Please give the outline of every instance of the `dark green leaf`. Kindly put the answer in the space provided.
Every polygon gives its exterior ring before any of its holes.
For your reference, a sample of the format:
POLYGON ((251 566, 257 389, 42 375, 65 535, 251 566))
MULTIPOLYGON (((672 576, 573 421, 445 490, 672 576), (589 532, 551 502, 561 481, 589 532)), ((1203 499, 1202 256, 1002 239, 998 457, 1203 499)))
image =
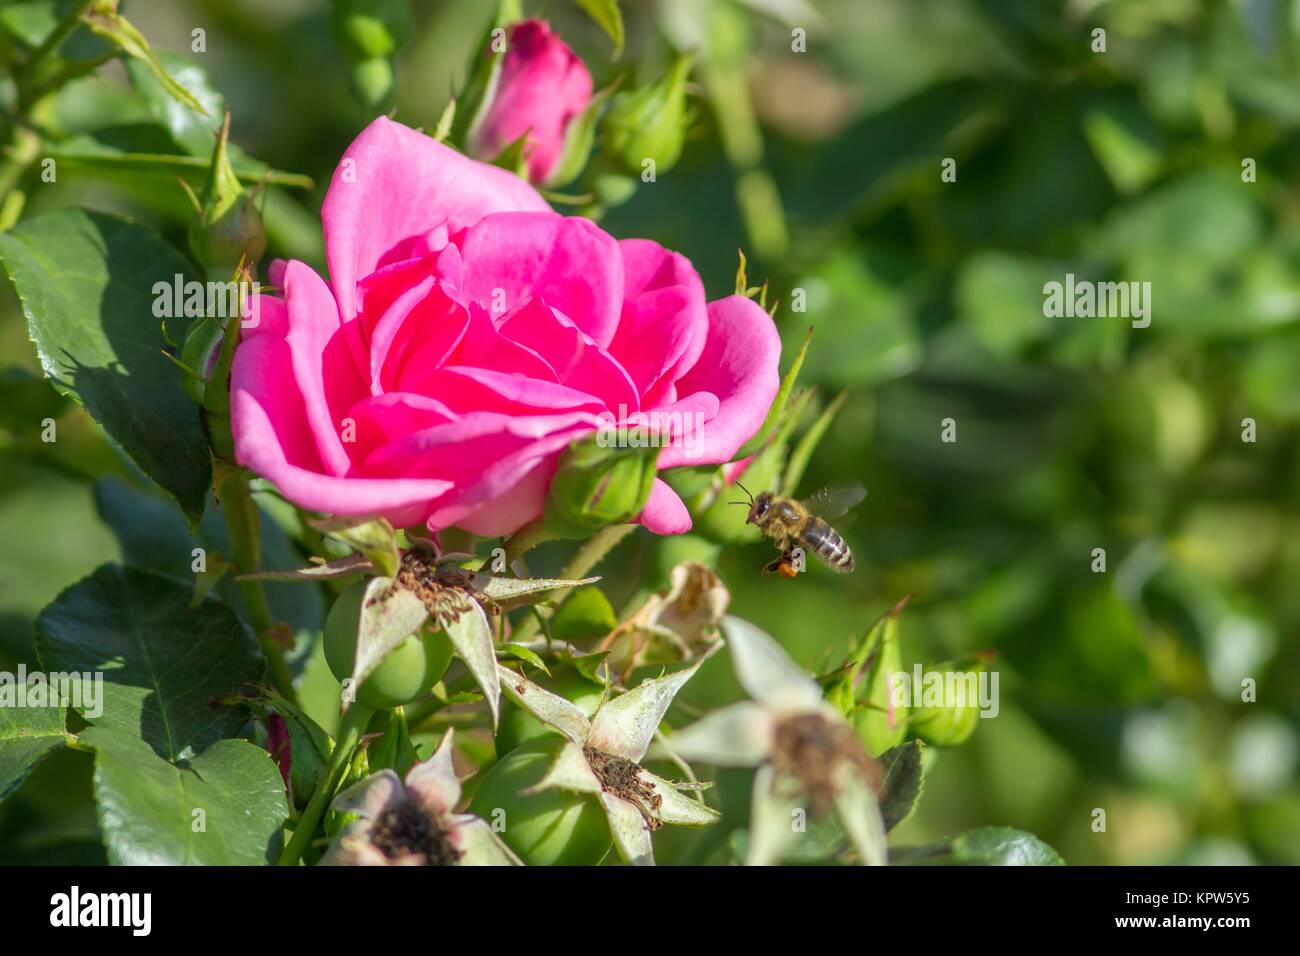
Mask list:
POLYGON ((133 568, 107 564, 60 595, 37 619, 37 652, 46 671, 104 672, 102 715, 84 715, 99 727, 112 728, 141 737, 166 759, 181 760, 238 731, 248 718, 244 709, 220 704, 216 698, 239 693, 246 685, 260 680, 265 666, 251 632, 226 605, 210 597, 191 609, 192 589, 170 578, 133 568))
POLYGON ((154 283, 172 284, 189 271, 186 261, 158 236, 136 223, 105 214, 66 210, 26 221, 0 237, 0 255, 16 288, 45 372, 60 392, 76 398, 146 473, 172 495, 194 522, 201 514, 211 477, 208 447, 196 406, 187 398, 178 373, 162 354, 164 342, 154 310, 154 283))
POLYGON ((174 763, 168 762, 130 731, 103 726, 87 729, 80 738, 97 750, 94 784, 99 820, 110 862, 116 865, 258 865, 270 862, 278 851, 281 827, 288 814, 283 785, 279 772, 267 752, 243 740, 219 740, 197 755, 174 763))
MULTIPOLYGON (((65 744, 64 707, 41 707, 15 706, 19 702, 28 700, 26 693, 27 683, 0 683, 0 801, 9 796, 49 753, 65 744), (10 694, 15 695, 12 701, 5 698, 10 694)), ((11 682, 13 675, 5 675, 11 682)))
POLYGON ((912 811, 920 795, 923 783, 922 751, 924 745, 919 741, 912 740, 888 750, 880 759, 885 771, 879 801, 886 831, 891 830, 905 819, 912 811))
POLYGON ((1038 866, 1064 865, 1064 861, 1054 849, 1031 834, 1008 827, 986 827, 973 830, 922 848, 903 848, 890 852, 891 863, 900 864, 950 865, 993 865, 1038 866))
MULTIPOLYGON (((98 515, 117 537, 124 563, 170 575, 184 582, 193 581, 194 548, 206 548, 210 561, 215 554, 232 555, 221 504, 205 508, 201 522, 194 534, 164 498, 110 477, 95 483, 94 495, 98 515)), ((319 588, 268 580, 263 586, 274 619, 289 624, 296 636, 294 662, 309 650, 311 637, 322 629, 326 604, 319 588)), ((302 566, 303 560, 292 541, 275 521, 263 511, 260 527, 262 567, 270 571, 287 573, 302 566)), ((248 623, 253 623, 238 585, 228 574, 217 587, 215 592, 248 623)))

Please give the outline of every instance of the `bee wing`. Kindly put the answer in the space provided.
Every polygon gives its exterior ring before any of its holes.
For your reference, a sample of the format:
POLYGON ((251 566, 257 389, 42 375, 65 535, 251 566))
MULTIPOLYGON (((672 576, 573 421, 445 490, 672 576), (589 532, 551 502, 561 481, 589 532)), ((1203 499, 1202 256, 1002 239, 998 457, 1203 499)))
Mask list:
POLYGON ((843 515, 851 508, 865 498, 867 491, 860 481, 833 484, 821 489, 805 502, 808 509, 815 515, 828 519, 834 519, 843 515))

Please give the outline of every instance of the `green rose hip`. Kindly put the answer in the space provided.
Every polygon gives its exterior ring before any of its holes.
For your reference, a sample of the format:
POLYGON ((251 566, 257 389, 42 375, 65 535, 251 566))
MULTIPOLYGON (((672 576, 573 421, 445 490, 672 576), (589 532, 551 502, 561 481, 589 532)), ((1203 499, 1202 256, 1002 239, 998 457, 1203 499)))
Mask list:
POLYGON ((544 736, 528 741, 505 755, 485 774, 472 799, 469 811, 492 824, 506 844, 528 865, 597 865, 606 855, 613 844, 605 812, 594 798, 557 789, 527 794, 520 792, 540 782, 567 741, 560 737, 544 736))
MULTIPOLYGON (((452 655, 452 646, 444 633, 426 628, 411 635, 386 655, 357 691, 356 701, 375 709, 389 709, 410 703, 429 691, 444 675, 452 655)), ((327 617, 324 632, 324 653, 334 676, 341 682, 349 678, 353 671, 362 604, 368 581, 362 580, 353 584, 338 596, 327 617)))

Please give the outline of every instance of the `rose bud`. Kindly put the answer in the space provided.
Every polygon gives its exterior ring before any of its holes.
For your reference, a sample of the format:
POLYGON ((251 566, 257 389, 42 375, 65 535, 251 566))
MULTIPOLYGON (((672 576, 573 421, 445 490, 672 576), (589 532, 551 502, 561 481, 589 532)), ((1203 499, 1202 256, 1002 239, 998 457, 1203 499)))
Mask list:
POLYGON ((687 125, 685 83, 691 67, 691 58, 683 57, 678 59, 658 81, 647 86, 615 96, 603 125, 603 144, 606 154, 629 175, 640 177, 646 173, 646 160, 653 160, 655 174, 668 171, 676 164, 682 151, 687 125))
MULTIPOLYGON (((928 688, 923 685, 913 689, 913 700, 919 704, 912 710, 911 731, 914 736, 934 746, 956 746, 968 739, 975 730, 982 712, 983 703, 980 699, 980 684, 982 676, 993 656, 993 652, 984 651, 955 660, 931 665, 924 670, 925 675, 935 674, 943 679, 943 687, 952 686, 961 699, 945 699, 947 694, 933 695, 941 698, 940 702, 927 701, 928 688)), ((992 687, 996 696, 996 681, 992 687)))
POLYGON ((267 237, 263 222, 252 197, 243 187, 230 163, 227 148, 230 118, 228 112, 212 156, 209 178, 202 198, 196 200, 199 215, 189 226, 188 242, 195 259, 206 268, 210 279, 227 282, 243 260, 251 265, 256 263, 266 251, 267 237))
POLYGON ((546 522, 553 531, 565 537, 583 537, 606 526, 634 520, 644 507, 654 485, 659 447, 607 447, 602 438, 605 432, 595 437, 576 442, 560 457, 557 472, 552 481, 546 507, 546 522))
POLYGON ((566 136, 579 131, 578 118, 585 112, 592 97, 593 84, 589 71, 569 47, 540 20, 528 20, 510 26, 506 41, 506 51, 498 62, 494 85, 490 85, 490 97, 481 104, 469 137, 470 152, 481 159, 493 159, 526 134, 525 152, 528 180, 539 183, 548 181, 565 151, 566 136))

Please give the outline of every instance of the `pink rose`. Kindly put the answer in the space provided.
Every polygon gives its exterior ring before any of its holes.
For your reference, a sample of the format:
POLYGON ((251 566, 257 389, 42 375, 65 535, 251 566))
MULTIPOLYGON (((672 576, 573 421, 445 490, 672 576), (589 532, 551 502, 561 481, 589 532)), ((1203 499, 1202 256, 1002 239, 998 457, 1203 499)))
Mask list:
POLYGON ((529 179, 534 182, 545 182, 562 154, 566 130, 571 120, 585 111, 592 94, 592 79, 584 64, 546 23, 538 20, 529 20, 512 25, 508 31, 506 51, 491 99, 471 138, 470 151, 481 159, 492 159, 511 143, 528 132, 529 138, 527 151, 529 179))
MULTIPOLYGON (((455 525, 485 536, 509 534, 540 515, 559 454, 573 441, 642 413, 673 414, 699 426, 662 449, 658 467, 725 463, 760 426, 778 390, 779 339, 770 316, 747 297, 732 296, 706 304, 702 282, 687 259, 646 240, 617 241, 586 219, 558 215, 523 179, 465 157, 425 135, 381 116, 352 143, 335 173, 322 209, 331 286, 301 261, 274 262, 270 276, 284 297, 259 296, 257 326, 246 330, 235 357, 231 383, 232 423, 237 458, 303 508, 341 515, 383 515, 399 527, 425 521, 432 531, 455 525)), ((687 509, 668 485, 658 478, 639 521, 656 533, 681 533, 691 526, 687 509)))

